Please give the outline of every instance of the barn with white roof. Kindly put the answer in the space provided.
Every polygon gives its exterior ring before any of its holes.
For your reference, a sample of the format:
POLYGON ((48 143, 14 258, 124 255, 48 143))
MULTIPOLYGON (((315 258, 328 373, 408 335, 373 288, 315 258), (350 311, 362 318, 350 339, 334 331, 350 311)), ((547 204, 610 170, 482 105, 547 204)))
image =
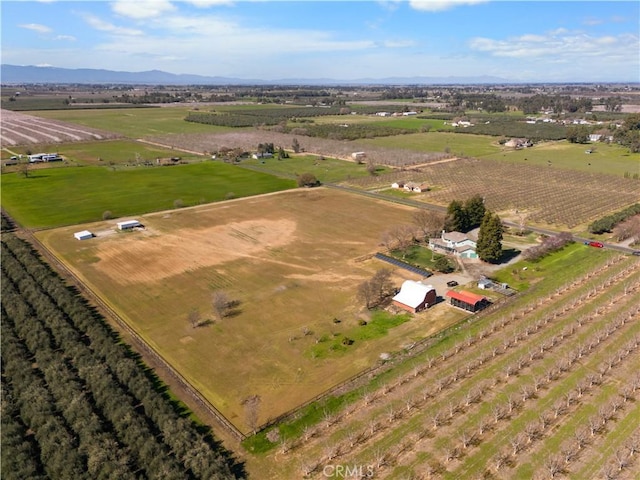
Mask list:
POLYGON ((396 306, 412 313, 416 313, 437 303, 437 296, 435 288, 432 285, 424 284, 420 281, 406 280, 402 285, 399 293, 392 298, 392 303, 396 306))

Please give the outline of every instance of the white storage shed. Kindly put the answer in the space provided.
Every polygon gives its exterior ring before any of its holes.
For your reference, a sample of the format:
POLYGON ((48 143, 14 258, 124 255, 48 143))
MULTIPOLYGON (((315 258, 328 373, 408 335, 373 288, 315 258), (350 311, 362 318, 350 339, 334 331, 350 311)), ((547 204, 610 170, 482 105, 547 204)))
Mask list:
POLYGON ((127 230, 139 227, 142 227, 142 224, 137 220, 127 220, 129 221, 124 221, 116 223, 119 230, 127 230))
POLYGON ((93 233, 87 230, 85 230, 78 232, 74 233, 74 237, 78 240, 85 240, 93 238, 93 233))

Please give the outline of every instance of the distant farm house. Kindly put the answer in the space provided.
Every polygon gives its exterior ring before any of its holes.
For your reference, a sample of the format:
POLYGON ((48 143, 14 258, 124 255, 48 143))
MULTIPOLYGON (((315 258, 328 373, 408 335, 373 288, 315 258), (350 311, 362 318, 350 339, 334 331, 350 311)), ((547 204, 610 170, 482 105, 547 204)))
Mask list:
POLYGON ((450 299, 450 303, 451 305, 474 313, 483 309, 489 305, 489 301, 486 297, 465 291, 455 291, 451 290, 446 293, 446 297, 450 299))
POLYGON ((414 192, 418 193, 428 191, 430 187, 425 183, 407 182, 405 183, 403 182, 393 183, 392 186, 394 188, 403 188, 409 192, 414 192), (394 185, 398 185, 397 187, 394 185))
POLYGON ((529 139, 521 138, 513 138, 503 144, 505 147, 518 149, 531 147, 533 144, 529 139))
POLYGON ((78 240, 86 240, 90 239, 94 237, 93 233, 87 230, 85 230, 78 232, 74 233, 74 237, 78 240))
POLYGON ((118 222, 117 225, 118 229, 123 231, 127 230, 131 230, 137 228, 141 228, 142 224, 137 220, 130 220, 126 221, 118 222))
POLYGON ((477 258, 477 254, 476 250, 477 246, 475 241, 474 241, 465 234, 460 232, 447 232, 443 231, 440 238, 433 238, 429 239, 429 246, 432 250, 455 255, 464 258, 477 258))
POLYGON ((392 298, 393 305, 412 313, 416 313, 435 304, 437 300, 437 295, 434 287, 417 281, 406 280, 402 285, 399 293, 392 298))
POLYGON ((273 158, 273 154, 268 152, 265 152, 261 153, 260 152, 252 154, 252 158, 255 159, 273 158))

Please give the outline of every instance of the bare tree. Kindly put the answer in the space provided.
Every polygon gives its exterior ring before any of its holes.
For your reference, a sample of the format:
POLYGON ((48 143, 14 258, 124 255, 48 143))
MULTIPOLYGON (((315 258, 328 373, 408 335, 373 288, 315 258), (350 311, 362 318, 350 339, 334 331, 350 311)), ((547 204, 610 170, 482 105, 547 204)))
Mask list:
POLYGON ((28 157, 25 162, 20 162, 18 166, 18 173, 25 178, 29 178, 30 167, 30 163, 28 159, 28 157))
POLYGON ((557 455, 553 455, 545 461, 544 465, 546 470, 551 478, 553 478, 563 472, 564 467, 561 459, 557 455))
POLYGON ((384 268, 378 270, 370 280, 366 281, 359 285, 357 295, 359 299, 363 301, 368 309, 375 307, 384 301, 392 292, 391 271, 388 269, 384 268))
POLYGON ((385 268, 377 270, 371 280, 372 286, 377 295, 378 300, 382 300, 389 295, 392 290, 393 285, 391 281, 391 270, 385 268))
POLYGON ((574 433, 574 438, 579 450, 585 447, 589 442, 589 434, 588 430, 584 427, 576 429, 574 433))
POLYGON ((370 279, 358 285, 357 298, 363 302, 364 302, 366 308, 369 309, 373 308, 376 304, 377 296, 375 287, 370 279))
POLYGON ((258 425, 259 413, 261 401, 261 397, 258 395, 251 395, 245 399, 242 403, 244 407, 245 411, 245 419, 247 424, 254 434, 258 425))
POLYGON ((215 290, 212 295, 212 305, 213 311, 218 320, 222 320, 226 316, 229 314, 231 303, 230 297, 225 291, 221 290, 215 290))
POLYGON ((442 230, 444 226, 445 217, 441 213, 425 209, 420 209, 413 213, 413 222, 425 239, 437 236, 442 230))
POLYGON ((187 318, 190 324, 193 328, 195 328, 199 326, 201 317, 198 309, 194 307, 194 308, 191 309, 187 315, 187 318))

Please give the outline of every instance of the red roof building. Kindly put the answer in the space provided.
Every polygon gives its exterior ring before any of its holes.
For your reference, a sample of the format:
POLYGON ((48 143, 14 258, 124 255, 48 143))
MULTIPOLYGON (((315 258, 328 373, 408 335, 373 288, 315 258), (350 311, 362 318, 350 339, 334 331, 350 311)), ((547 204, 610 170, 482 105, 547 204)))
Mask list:
POLYGON ((465 291, 455 291, 451 290, 446 293, 446 297, 450 298, 450 304, 459 308, 472 312, 476 312, 484 308, 489 305, 488 299, 484 296, 465 291))

